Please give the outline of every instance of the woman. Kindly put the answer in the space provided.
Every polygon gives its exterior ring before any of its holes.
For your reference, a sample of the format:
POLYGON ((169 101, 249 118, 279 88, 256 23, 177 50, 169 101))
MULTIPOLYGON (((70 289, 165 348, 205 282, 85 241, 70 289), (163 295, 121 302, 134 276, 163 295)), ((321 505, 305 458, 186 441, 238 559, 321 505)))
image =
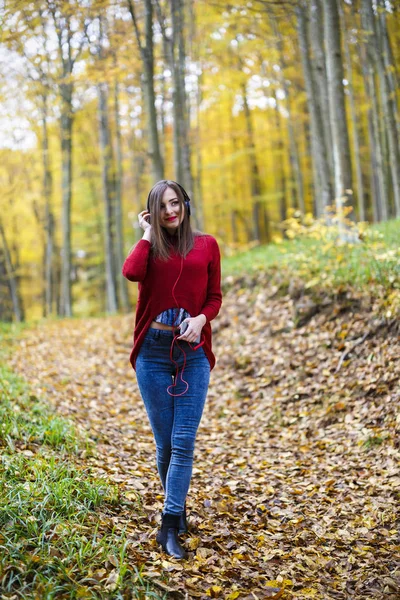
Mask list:
POLYGON ((180 543, 178 535, 187 531, 185 502, 191 479, 196 434, 202 415, 209 383, 210 371, 214 366, 215 358, 212 350, 210 321, 218 315, 222 300, 220 285, 220 254, 217 242, 212 236, 192 231, 190 220, 190 200, 182 186, 172 180, 160 180, 150 191, 146 209, 138 215, 139 225, 144 231, 143 237, 135 246, 124 262, 122 273, 129 281, 138 281, 139 295, 137 305, 133 347, 130 358, 155 439, 157 467, 165 494, 165 499, 161 528, 156 538, 166 553, 179 559, 187 557, 180 543))

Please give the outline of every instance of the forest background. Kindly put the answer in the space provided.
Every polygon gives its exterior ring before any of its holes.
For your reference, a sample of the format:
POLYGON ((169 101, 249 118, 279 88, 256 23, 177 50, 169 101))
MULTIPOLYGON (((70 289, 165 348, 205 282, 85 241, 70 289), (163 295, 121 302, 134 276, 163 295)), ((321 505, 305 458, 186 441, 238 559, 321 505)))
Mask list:
POLYGON ((1 2, 0 91, 0 319, 17 321, 51 315, 80 316, 129 311, 132 299, 121 273, 122 261, 139 235, 136 214, 145 208, 148 190, 159 178, 174 178, 184 185, 192 199, 194 225, 216 236, 225 255, 283 238, 293 216, 301 220, 324 216, 332 208, 358 222, 377 222, 400 216, 400 134, 398 76, 400 49, 400 5, 390 0, 323 0, 227 2, 194 0, 41 0, 37 2, 13 0, 1 2))

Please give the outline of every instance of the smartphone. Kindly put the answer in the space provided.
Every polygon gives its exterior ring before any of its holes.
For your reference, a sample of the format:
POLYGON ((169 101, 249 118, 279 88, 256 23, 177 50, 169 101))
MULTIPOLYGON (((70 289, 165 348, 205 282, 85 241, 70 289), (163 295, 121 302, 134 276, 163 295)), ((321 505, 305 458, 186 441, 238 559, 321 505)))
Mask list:
MULTIPOLYGON (((180 335, 181 335, 185 332, 188 327, 189 323, 186 321, 184 322, 182 322, 179 327, 180 331, 180 335)), ((200 335, 195 341, 194 343, 197 344, 201 343, 200 342, 200 335)))

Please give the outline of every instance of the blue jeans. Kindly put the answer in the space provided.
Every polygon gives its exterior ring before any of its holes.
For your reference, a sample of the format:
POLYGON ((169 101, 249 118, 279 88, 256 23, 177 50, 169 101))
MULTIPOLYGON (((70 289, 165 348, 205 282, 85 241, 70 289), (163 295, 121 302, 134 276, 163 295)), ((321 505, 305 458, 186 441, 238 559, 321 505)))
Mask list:
POLYGON ((140 392, 147 412, 156 443, 156 455, 157 467, 165 493, 164 513, 180 515, 183 511, 186 497, 189 489, 192 471, 196 433, 203 413, 210 377, 210 365, 202 347, 192 350, 187 342, 179 341, 179 344, 186 354, 186 363, 182 378, 190 385, 185 393, 186 386, 180 379, 184 356, 181 350, 174 343, 173 358, 179 365, 179 372, 175 387, 171 388, 177 368, 170 358, 170 348, 173 336, 171 331, 149 328, 136 360, 136 374, 140 392), (174 394, 186 393, 180 396, 170 396, 168 390, 174 394))

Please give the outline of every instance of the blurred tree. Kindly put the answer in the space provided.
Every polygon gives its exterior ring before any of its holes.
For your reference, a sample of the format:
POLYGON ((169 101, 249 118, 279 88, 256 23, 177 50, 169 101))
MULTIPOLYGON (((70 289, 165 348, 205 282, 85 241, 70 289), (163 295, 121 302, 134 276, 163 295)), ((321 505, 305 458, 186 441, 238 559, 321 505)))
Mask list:
POLYGON ((63 316, 72 316, 71 279, 71 209, 72 187, 72 140, 73 118, 74 69, 87 41, 87 30, 90 20, 87 8, 78 0, 46 0, 45 4, 51 16, 57 37, 59 66, 58 85, 61 104, 60 124, 61 128, 62 178, 62 254, 61 277, 61 294, 60 311, 63 316))
MULTIPOLYGON (((341 45, 341 35, 337 0, 323 0, 324 12, 324 35, 326 46, 326 56, 329 104, 329 113, 332 136, 335 199, 336 209, 340 218, 343 214, 342 209, 344 204, 349 207, 353 207, 353 193, 351 159, 343 82, 344 78, 341 45)), ((350 214, 354 219, 354 213, 350 214)))
POLYGON ((9 287, 11 297, 14 316, 16 322, 21 322, 23 319, 23 312, 20 298, 20 294, 16 270, 12 262, 11 255, 1 218, 0 219, 0 239, 2 243, 2 254, 4 258, 3 264, 9 287))
POLYGON ((159 137, 157 123, 157 115, 155 103, 154 78, 153 21, 153 7, 152 0, 144 0, 143 6, 144 10, 144 34, 145 44, 143 44, 142 35, 140 31, 133 0, 128 0, 128 4, 135 32, 137 43, 142 60, 143 70, 143 81, 145 96, 147 124, 148 130, 148 152, 151 159, 153 183, 164 178, 164 165, 160 150, 159 137))
MULTIPOLYGON (((310 120, 311 142, 315 206, 315 211, 317 216, 321 216, 327 207, 331 203, 333 195, 330 180, 329 158, 324 130, 322 110, 319 100, 319 96, 316 89, 316 83, 314 81, 310 51, 307 10, 307 5, 302 0, 296 8, 298 33, 306 91, 307 92, 308 108, 310 120)), ((325 110, 329 107, 325 106, 325 110)))
POLYGON ((98 46, 97 51, 98 63, 97 68, 101 71, 100 80, 97 84, 98 100, 98 116, 103 196, 104 212, 104 233, 106 278, 106 312, 115 313, 117 309, 116 270, 115 245, 115 228, 113 207, 115 200, 115 191, 113 177, 113 160, 108 110, 109 98, 109 86, 105 76, 105 57, 104 44, 110 45, 107 39, 107 21, 105 17, 98 16, 98 46))

